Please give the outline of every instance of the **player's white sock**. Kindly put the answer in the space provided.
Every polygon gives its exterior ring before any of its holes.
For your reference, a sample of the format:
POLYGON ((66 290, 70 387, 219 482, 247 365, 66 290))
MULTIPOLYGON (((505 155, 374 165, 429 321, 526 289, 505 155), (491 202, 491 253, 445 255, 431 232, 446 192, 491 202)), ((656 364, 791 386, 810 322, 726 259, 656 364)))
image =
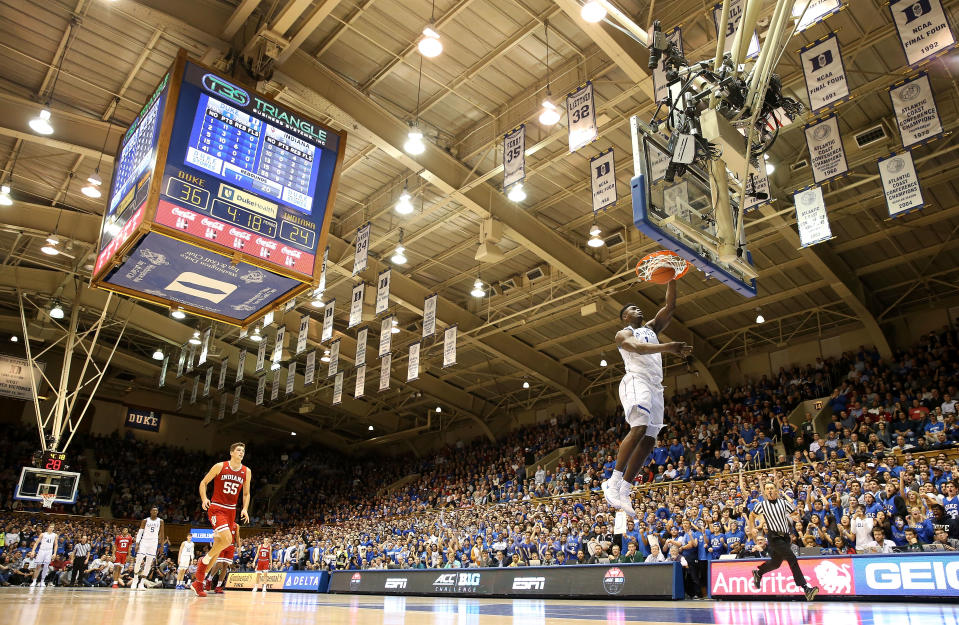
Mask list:
POLYGON ((623 471, 614 470, 610 478, 610 483, 617 486, 623 481, 623 471))
POLYGON ((131 587, 132 589, 136 589, 138 585, 139 581, 139 576, 135 575, 132 582, 131 587))

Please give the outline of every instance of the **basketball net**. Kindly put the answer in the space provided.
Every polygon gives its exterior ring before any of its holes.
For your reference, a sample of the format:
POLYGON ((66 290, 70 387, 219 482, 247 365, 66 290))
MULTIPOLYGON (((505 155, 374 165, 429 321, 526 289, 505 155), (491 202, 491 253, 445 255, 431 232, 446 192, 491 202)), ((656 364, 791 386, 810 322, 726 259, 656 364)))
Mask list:
POLYGON ((678 279, 684 276, 689 270, 689 263, 684 259, 674 252, 667 250, 663 250, 649 254, 641 259, 636 266, 636 273, 639 279, 643 281, 649 281, 652 277, 655 271, 661 268, 667 268, 674 270, 674 275, 673 279, 678 279))
POLYGON ((54 503, 55 495, 51 493, 45 493, 41 495, 41 503, 43 508, 52 509, 53 503, 54 503))

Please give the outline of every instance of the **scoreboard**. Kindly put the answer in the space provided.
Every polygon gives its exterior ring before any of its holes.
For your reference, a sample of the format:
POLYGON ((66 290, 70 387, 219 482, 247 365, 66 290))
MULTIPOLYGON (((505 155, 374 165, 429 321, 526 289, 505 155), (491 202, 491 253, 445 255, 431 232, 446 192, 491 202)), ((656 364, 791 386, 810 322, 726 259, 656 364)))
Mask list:
POLYGON ((121 140, 92 280, 93 285, 164 304, 237 325, 244 325, 313 285, 318 278, 331 216, 335 191, 345 149, 346 133, 331 129, 193 61, 182 52, 121 140))

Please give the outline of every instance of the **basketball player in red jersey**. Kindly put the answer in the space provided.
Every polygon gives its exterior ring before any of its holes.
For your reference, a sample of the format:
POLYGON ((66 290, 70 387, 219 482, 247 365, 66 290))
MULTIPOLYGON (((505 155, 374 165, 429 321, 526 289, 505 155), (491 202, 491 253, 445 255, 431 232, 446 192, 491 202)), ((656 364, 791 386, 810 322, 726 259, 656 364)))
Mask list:
POLYGON ((205 589, 210 590, 213 578, 217 579, 217 584, 213 589, 214 594, 223 594, 226 586, 227 575, 234 562, 234 557, 237 549, 242 547, 238 525, 234 524, 233 542, 222 550, 216 559, 216 563, 209 575, 205 589), (218 573, 220 577, 216 577, 218 573))
POLYGON ((114 571, 112 587, 117 589, 120 577, 132 544, 134 541, 133 535, 130 535, 129 528, 124 527, 120 535, 115 538, 115 548, 114 571))
POLYGON ((271 541, 268 537, 258 546, 255 563, 256 576, 252 591, 256 593, 257 586, 262 584, 263 593, 267 591, 267 575, 270 569, 271 553, 271 541))
POLYGON ((207 554, 198 561, 195 581, 190 585, 197 596, 206 597, 204 586, 207 567, 216 561, 220 553, 233 542, 233 537, 236 531, 235 517, 237 500, 241 489, 243 493, 243 504, 241 512, 241 521, 249 522, 248 508, 250 500, 250 487, 252 479, 250 469, 242 464, 245 453, 245 443, 237 442, 230 445, 230 460, 214 465, 200 482, 199 489, 203 509, 207 511, 209 520, 214 529, 214 541, 207 554), (211 500, 207 495, 207 486, 214 481, 214 492, 211 500))

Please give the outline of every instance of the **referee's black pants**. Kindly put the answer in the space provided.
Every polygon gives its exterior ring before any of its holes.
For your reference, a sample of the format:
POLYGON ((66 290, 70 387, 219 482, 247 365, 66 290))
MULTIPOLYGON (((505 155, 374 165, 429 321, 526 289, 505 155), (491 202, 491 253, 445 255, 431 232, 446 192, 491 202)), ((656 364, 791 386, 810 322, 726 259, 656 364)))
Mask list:
POLYGON ((70 584, 72 586, 77 586, 86 568, 88 556, 81 557, 75 557, 71 567, 70 584))
POLYGON ((805 588, 807 583, 800 567, 797 559, 791 548, 791 542, 788 536, 778 534, 770 533, 768 544, 768 548, 771 558, 762 564, 758 570, 762 576, 779 568, 784 560, 787 562, 793 575, 795 584, 801 588, 805 588))

